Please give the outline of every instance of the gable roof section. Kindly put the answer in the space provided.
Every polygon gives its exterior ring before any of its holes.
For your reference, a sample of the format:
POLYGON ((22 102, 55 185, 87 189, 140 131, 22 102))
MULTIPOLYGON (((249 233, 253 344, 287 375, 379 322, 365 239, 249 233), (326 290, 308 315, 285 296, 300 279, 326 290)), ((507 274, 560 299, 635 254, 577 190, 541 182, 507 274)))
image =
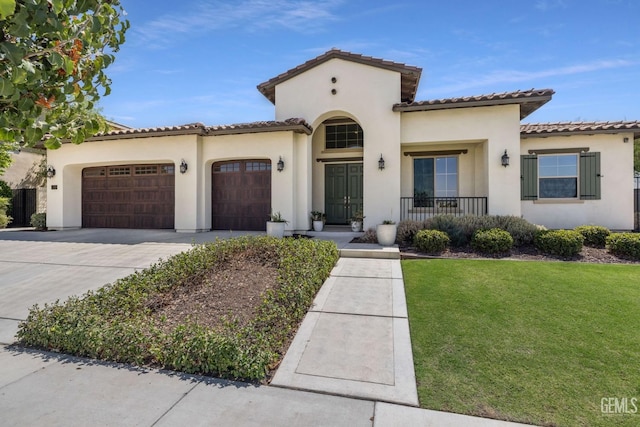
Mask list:
POLYGON ((282 121, 263 121, 228 125, 210 126, 206 126, 201 123, 195 123, 169 127, 141 128, 137 129, 133 128, 115 130, 89 138, 87 141, 93 141, 110 140, 134 138, 143 138, 163 136, 190 135, 210 136, 223 135, 256 133, 286 131, 310 135, 312 132, 312 128, 304 119, 296 118, 292 118, 282 121))
POLYGON ((561 136, 566 136, 578 134, 612 134, 630 132, 634 134, 634 139, 640 137, 640 121, 622 121, 610 122, 606 122, 568 122, 548 123, 526 124, 521 124, 521 138, 527 138, 561 136))
POLYGON ((335 58, 393 71, 401 74, 401 102, 412 102, 415 98, 418 85, 422 70, 421 68, 378 58, 356 54, 334 48, 321 55, 283 73, 257 86, 258 90, 275 105, 275 88, 276 86, 321 64, 335 58))
POLYGON ((532 89, 526 91, 504 92, 505 93, 453 98, 439 99, 407 103, 403 102, 393 106, 393 111, 404 112, 436 110, 446 109, 478 107, 499 105, 520 104, 520 120, 526 117, 549 101, 555 92, 551 89, 532 89))

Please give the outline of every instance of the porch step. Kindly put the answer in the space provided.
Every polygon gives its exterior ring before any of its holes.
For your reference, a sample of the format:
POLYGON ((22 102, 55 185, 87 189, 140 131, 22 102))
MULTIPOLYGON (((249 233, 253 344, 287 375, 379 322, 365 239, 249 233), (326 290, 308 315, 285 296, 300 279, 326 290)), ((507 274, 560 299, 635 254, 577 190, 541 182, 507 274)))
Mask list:
POLYGON ((341 258, 361 258, 384 259, 400 259, 400 252, 397 245, 386 247, 381 246, 377 244, 351 243, 341 248, 339 252, 341 258))

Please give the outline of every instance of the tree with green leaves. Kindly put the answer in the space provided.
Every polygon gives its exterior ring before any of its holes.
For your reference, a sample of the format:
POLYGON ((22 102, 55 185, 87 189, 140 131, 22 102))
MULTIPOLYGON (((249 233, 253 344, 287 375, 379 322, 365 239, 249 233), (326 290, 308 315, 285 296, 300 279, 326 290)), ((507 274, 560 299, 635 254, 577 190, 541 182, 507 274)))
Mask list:
POLYGON ((0 142, 0 152, 14 149, 16 144, 32 146, 42 141, 47 148, 54 149, 59 147, 63 139, 78 143, 95 134, 106 130, 107 126, 104 120, 96 111, 96 104, 101 96, 109 95, 111 82, 104 71, 114 60, 114 54, 125 40, 124 36, 129 24, 119 0, 0 0, 0 142))

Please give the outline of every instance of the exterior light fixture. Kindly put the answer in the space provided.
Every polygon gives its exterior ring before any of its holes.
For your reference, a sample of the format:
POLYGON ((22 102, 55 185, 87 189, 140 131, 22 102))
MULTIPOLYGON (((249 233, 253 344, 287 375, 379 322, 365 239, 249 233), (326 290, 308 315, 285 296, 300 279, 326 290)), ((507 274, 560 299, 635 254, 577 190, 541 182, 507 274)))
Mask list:
POLYGON ((624 137, 623 140, 624 143, 628 143, 629 142, 629 138, 628 137, 624 137))
POLYGON ((385 161, 381 153, 380 159, 378 161, 378 166, 379 170, 384 170, 385 168, 385 161))
POLYGON ((188 166, 185 160, 183 158, 182 160, 179 169, 180 169, 180 173, 183 174, 188 170, 188 166))
POLYGON ((502 166, 506 168, 509 164, 510 159, 506 149, 505 149, 504 153, 501 157, 501 162, 502 166))
POLYGON ((46 174, 47 178, 52 178, 55 176, 56 172, 55 168, 53 166, 49 165, 50 166, 47 166, 46 174))
POLYGON ((278 172, 282 172, 284 168, 284 162, 281 156, 280 155, 279 161, 277 163, 277 168, 278 172))

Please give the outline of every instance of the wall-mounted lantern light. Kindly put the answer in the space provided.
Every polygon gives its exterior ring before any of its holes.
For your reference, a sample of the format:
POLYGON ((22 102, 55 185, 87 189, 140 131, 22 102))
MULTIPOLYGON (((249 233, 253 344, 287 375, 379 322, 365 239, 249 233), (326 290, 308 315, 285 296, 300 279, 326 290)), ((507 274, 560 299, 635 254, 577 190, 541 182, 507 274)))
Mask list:
POLYGON ((385 168, 385 161, 381 153, 380 159, 378 161, 378 166, 379 170, 384 170, 385 168))
POLYGON ((55 176, 56 172, 55 168, 51 165, 50 165, 48 166, 47 167, 46 174, 47 178, 52 178, 55 176))
POLYGON ((281 156, 280 155, 279 161, 277 163, 277 168, 278 172, 282 172, 284 168, 284 162, 281 156))
POLYGON ((183 158, 182 160, 179 169, 180 169, 180 173, 183 174, 188 170, 188 166, 185 160, 183 158))
POLYGON ((624 137, 623 140, 624 143, 628 143, 629 142, 629 138, 628 137, 624 137))
POLYGON ((509 163, 510 159, 506 149, 505 149, 504 153, 501 157, 501 163, 503 167, 505 167, 509 166, 509 163))

